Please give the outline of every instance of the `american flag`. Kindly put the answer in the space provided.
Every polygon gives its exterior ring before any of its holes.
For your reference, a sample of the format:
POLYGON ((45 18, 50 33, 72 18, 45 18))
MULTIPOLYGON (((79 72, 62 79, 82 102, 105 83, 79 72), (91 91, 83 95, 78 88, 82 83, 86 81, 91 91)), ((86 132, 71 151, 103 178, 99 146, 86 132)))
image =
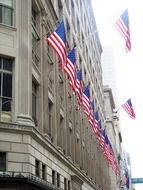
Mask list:
POLYGON ((95 112, 94 100, 92 100, 91 104, 91 108, 89 118, 88 120, 92 127, 94 124, 94 110, 95 112))
POLYGON ((76 74, 76 82, 75 93, 77 94, 78 100, 79 105, 81 105, 82 99, 82 70, 80 69, 76 74))
POLYGON ((95 113, 95 118, 98 123, 99 120, 99 114, 97 110, 95 113))
POLYGON ((75 61, 75 49, 73 48, 69 53, 66 61, 66 65, 64 66, 64 70, 67 74, 69 77, 69 84, 72 88, 74 92, 75 91, 76 85, 76 76, 75 63, 76 59, 75 61))
MULTIPOLYGON (((103 152, 105 151, 105 138, 104 133, 105 135, 105 129, 102 130, 102 125, 100 128, 101 130, 100 140, 99 143, 100 147, 103 152)), ((101 120, 100 119, 99 123, 100 121, 99 126, 101 125, 101 120)))
POLYGON ((101 131, 98 124, 99 119, 99 115, 97 110, 94 114, 94 124, 92 129, 96 136, 98 143, 100 141, 101 131))
POLYGON ((89 87, 87 86, 84 91, 83 94, 82 99, 82 103, 84 110, 84 114, 88 116, 89 118, 90 112, 90 96, 89 87))
POLYGON ((122 187, 126 186, 128 190, 129 188, 129 177, 127 169, 122 177, 121 184, 122 187))
POLYGON ((131 99, 128 99, 126 103, 121 106, 124 108, 124 109, 132 119, 135 119, 136 117, 132 104, 131 99))
POLYGON ((127 8, 115 22, 115 26, 122 36, 124 38, 125 42, 125 48, 126 52, 129 52, 131 49, 130 33, 129 26, 129 21, 128 10, 127 8))
POLYGON ((63 68, 66 62, 67 55, 66 46, 66 40, 65 29, 63 21, 58 25, 58 26, 56 30, 47 38, 47 43, 54 49, 58 56, 60 60, 61 67, 63 68))
POLYGON ((109 140, 107 134, 105 134, 105 152, 104 153, 110 165, 111 165, 111 164, 113 161, 111 156, 110 158, 111 154, 110 156, 110 151, 109 140))

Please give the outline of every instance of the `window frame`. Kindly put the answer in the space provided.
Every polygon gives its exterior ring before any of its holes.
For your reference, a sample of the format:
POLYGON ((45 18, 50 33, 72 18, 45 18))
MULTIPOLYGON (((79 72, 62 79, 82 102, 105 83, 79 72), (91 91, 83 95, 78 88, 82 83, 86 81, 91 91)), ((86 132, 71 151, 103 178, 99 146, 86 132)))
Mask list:
POLYGON ((6 115, 8 116, 7 114, 9 114, 9 117, 8 121, 10 120, 11 122, 12 118, 12 109, 13 93, 13 59, 5 56, 0 56, 0 121, 5 121, 5 117, 6 115), (11 83, 11 89, 7 92, 5 93, 10 93, 10 95, 4 96, 4 94, 3 94, 6 89, 7 91, 6 87, 3 86, 6 85, 7 82, 10 83, 11 83), (6 103, 10 103, 8 110, 6 110, 7 108, 4 109, 3 106, 6 103), (12 80, 8 81, 7 80, 6 78, 4 83, 4 77, 6 76, 10 76, 12 80), (6 65, 4 62, 5 60, 9 60, 9 64, 10 65, 6 65), (7 66, 8 66, 10 67, 8 68, 7 66), (4 101, 4 104, 3 103, 4 101))
POLYGON ((37 117, 38 107, 37 109, 38 105, 38 84, 33 78, 32 83, 32 118, 36 126, 37 126, 37 117), (33 107, 33 100, 35 104, 34 105, 33 107), (33 89, 33 85, 34 87, 34 92, 33 89), (34 111, 33 109, 34 107, 34 111))
POLYGON ((0 17, 0 24, 10 26, 14 26, 14 11, 13 4, 14 4, 13 0, 11 0, 11 6, 9 5, 4 4, 6 3, 0 3, 1 14, 0 17), (10 16, 9 23, 6 23, 6 15, 7 11, 5 9, 11 10, 10 11, 10 16))

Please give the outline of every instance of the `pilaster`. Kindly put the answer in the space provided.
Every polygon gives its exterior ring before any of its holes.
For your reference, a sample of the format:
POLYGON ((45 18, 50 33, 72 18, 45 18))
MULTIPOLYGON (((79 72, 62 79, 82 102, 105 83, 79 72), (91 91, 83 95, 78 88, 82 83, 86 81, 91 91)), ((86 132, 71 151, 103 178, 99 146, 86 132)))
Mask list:
POLYGON ((31 27, 31 1, 27 1, 19 0, 17 3, 17 9, 19 12, 19 14, 17 18, 17 23, 18 32, 17 30, 18 36, 18 57, 16 61, 16 74, 18 77, 17 85, 16 102, 16 112, 17 122, 22 124, 29 125, 34 125, 32 119, 31 114, 32 116, 32 104, 31 106, 32 98, 32 50, 31 46, 32 42, 31 27))

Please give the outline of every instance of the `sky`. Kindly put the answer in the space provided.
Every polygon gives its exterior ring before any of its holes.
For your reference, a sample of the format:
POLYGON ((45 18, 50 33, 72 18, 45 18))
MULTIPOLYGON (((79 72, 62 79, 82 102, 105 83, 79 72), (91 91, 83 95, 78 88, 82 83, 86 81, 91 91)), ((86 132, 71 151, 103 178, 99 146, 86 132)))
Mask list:
MULTIPOLYGON (((117 85, 117 95, 119 107, 122 106, 130 97, 132 102, 136 116, 135 120, 131 119, 124 110, 123 108, 119 109, 119 113, 121 125, 121 129, 123 140, 123 148, 130 154, 132 175, 133 178, 139 177, 143 178, 143 151, 142 147, 143 141, 143 88, 142 84, 143 78, 143 20, 142 1, 140 0, 92 0, 99 35, 102 47, 108 45, 112 46, 114 51, 115 69, 117 85), (130 31, 132 48, 130 52, 128 53, 125 52, 125 42, 120 34, 115 27, 113 23, 123 12, 127 7, 128 9, 129 15, 130 31)), ((136 190, 143 190, 143 184, 134 186, 136 190)))

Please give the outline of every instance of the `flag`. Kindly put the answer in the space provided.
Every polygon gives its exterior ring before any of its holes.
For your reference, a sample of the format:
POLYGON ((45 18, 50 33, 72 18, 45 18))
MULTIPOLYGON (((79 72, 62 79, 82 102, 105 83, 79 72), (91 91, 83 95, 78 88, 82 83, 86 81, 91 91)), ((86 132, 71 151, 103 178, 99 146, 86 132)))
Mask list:
POLYGON ((81 105, 82 99, 82 70, 80 69, 76 74, 75 90, 76 95, 77 93, 78 101, 79 105, 81 105))
POLYGON ((92 100, 91 104, 90 108, 91 107, 89 118, 88 120, 92 127, 94 124, 94 110, 95 112, 94 100, 92 100))
POLYGON ((115 26, 122 36, 124 38, 125 42, 125 48, 126 52, 129 52, 131 49, 130 33, 129 26, 129 21, 128 10, 127 8, 115 22, 115 26))
POLYGON ((65 29, 63 21, 58 25, 58 26, 56 30, 47 38, 47 43, 54 49, 58 56, 60 60, 60 64, 62 68, 63 68, 66 62, 67 53, 66 48, 66 40, 65 29))
POLYGON ((129 188, 129 177, 127 169, 122 177, 121 184, 122 187, 126 186, 128 190, 129 188))
POLYGON ((128 99, 126 103, 121 106, 124 108, 124 109, 132 119, 135 119, 136 118, 134 110, 132 104, 131 99, 128 99))
POLYGON ((84 110, 84 114, 88 116, 89 118, 90 112, 90 96, 89 87, 87 86, 84 91, 83 94, 82 99, 82 103, 84 110))
POLYGON ((103 152, 105 151, 105 129, 102 130, 102 128, 101 119, 99 122, 99 126, 101 130, 100 139, 99 143, 100 147, 103 152))
POLYGON ((73 48, 69 53, 67 58, 66 61, 66 65, 64 66, 64 70, 67 74, 69 77, 69 84, 73 89, 73 91, 75 91, 76 83, 76 76, 75 63, 76 59, 75 58, 75 49, 73 48))
POLYGON ((129 190, 129 178, 127 170, 126 173, 126 186, 129 190))
POLYGON ((97 110, 95 113, 95 118, 98 123, 99 120, 99 114, 97 110))
POLYGON ((94 114, 94 124, 92 129, 93 131, 93 133, 95 133, 98 143, 100 140, 101 131, 98 124, 99 119, 99 115, 97 110, 94 114))

